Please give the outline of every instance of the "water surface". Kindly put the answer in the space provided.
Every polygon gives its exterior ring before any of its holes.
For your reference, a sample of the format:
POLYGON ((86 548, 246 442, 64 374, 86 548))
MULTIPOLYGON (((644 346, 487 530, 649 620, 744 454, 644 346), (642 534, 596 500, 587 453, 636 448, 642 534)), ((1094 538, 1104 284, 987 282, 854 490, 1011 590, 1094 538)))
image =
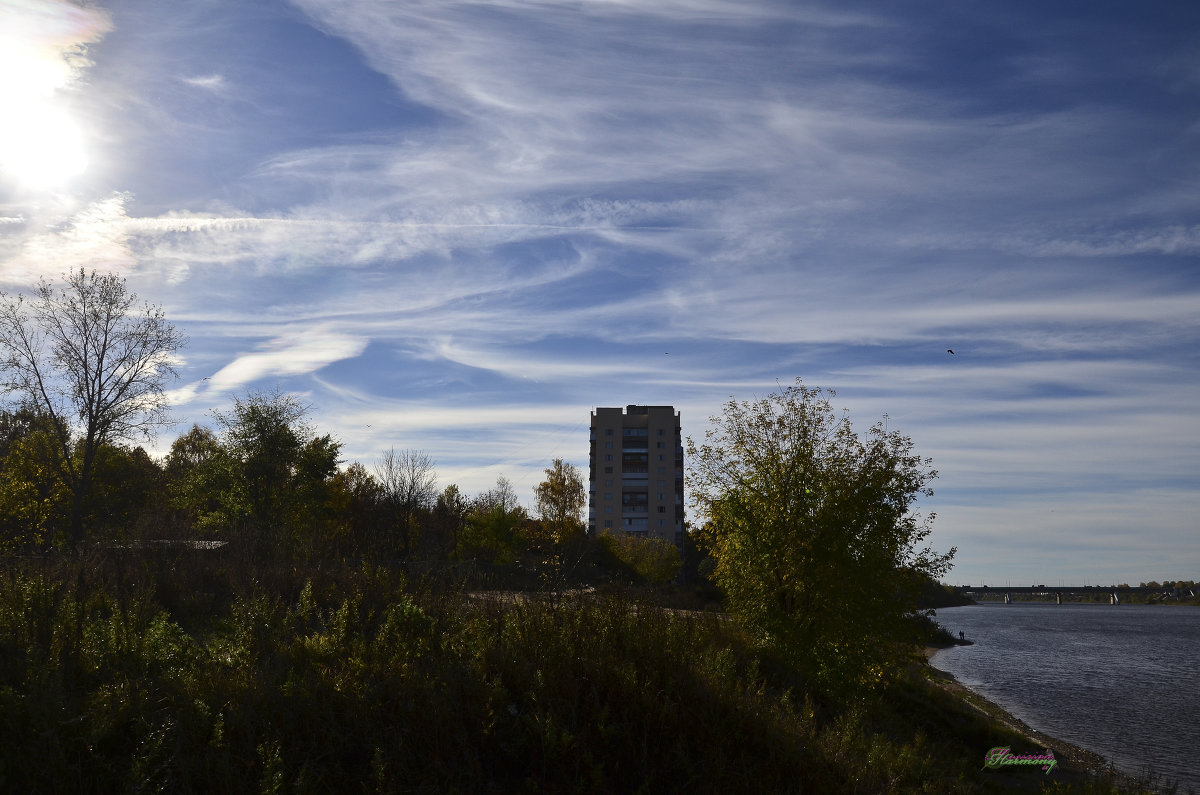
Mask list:
POLYGON ((1200 607, 1174 606, 1024 603, 984 603, 974 606, 939 609, 936 619, 956 636, 961 629, 976 645, 942 650, 930 660, 936 668, 953 674, 960 682, 992 700, 1035 729, 1100 754, 1128 773, 1141 774, 1147 767, 1200 793, 1200 607))

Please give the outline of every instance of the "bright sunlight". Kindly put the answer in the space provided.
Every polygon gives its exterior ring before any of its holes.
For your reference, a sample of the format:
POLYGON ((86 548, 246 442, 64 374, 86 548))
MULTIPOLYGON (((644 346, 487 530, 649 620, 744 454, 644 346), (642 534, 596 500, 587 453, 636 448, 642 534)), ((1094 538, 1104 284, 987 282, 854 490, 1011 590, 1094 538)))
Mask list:
POLYGON ((19 108, 9 106, 8 117, 0 131, 0 164, 3 170, 25 186, 36 189, 46 189, 58 186, 83 172, 87 164, 81 135, 77 126, 63 110, 49 102, 31 103, 19 108))
POLYGON ((36 191, 58 187, 82 173, 87 166, 84 139, 79 126, 62 105, 58 89, 66 80, 67 65, 60 59, 52 59, 30 48, 16 47, 0 54, 0 174, 36 191))

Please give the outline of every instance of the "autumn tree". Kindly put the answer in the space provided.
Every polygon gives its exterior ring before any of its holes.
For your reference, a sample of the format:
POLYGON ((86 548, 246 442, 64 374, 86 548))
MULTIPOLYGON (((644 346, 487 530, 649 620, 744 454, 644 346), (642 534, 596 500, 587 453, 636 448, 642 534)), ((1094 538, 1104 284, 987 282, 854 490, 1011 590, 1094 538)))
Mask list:
POLYGON ((339 549, 346 552, 353 551, 360 553, 370 551, 371 541, 377 537, 379 524, 383 521, 383 494, 379 484, 365 466, 358 462, 353 462, 344 470, 340 471, 333 477, 331 494, 332 506, 338 527, 334 540, 339 549))
POLYGON ((837 415, 829 401, 834 393, 806 387, 799 381, 752 403, 729 400, 699 447, 688 438, 689 486, 693 502, 708 521, 702 534, 716 563, 713 578, 724 591, 730 608, 764 644, 784 653, 822 685, 835 690, 875 681, 896 659, 901 644, 910 641, 917 595, 924 577, 938 578, 948 570, 954 550, 942 555, 923 544, 931 531, 932 514, 924 518, 913 510, 918 497, 932 495, 928 485, 936 475, 929 460, 917 455, 909 438, 876 423, 862 439, 853 429, 847 414, 837 415))
POLYGON ((55 456, 55 437, 40 423, 7 416, 3 436, 0 440, 3 455, 0 459, 0 548, 47 547, 69 529, 71 496, 59 474, 55 456))
POLYGON ((583 528, 583 511, 586 501, 584 483, 578 469, 561 458, 555 458, 551 467, 545 469, 546 479, 535 488, 536 506, 543 525, 554 541, 562 542, 580 533, 583 528))
POLYGON ((83 538, 86 504, 96 471, 98 453, 104 445, 150 435, 168 421, 164 386, 176 374, 171 364, 186 340, 165 317, 161 308, 139 303, 135 294, 129 292, 124 279, 114 274, 87 273, 82 269, 67 274, 61 287, 42 280, 33 297, 0 293, 0 388, 16 396, 17 405, 47 419, 54 468, 71 495, 70 544, 76 548, 83 538))

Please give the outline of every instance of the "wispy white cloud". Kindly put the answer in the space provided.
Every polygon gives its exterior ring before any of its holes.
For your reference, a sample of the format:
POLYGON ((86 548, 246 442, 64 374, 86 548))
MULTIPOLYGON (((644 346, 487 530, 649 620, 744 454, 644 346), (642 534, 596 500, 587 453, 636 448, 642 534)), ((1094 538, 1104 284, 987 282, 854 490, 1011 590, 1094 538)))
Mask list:
POLYGON ((227 82, 224 76, 220 74, 214 73, 215 74, 180 77, 180 81, 193 87, 203 89, 218 94, 223 92, 226 87, 227 82))
POLYGON ((299 328, 294 333, 265 342, 255 351, 242 354, 210 377, 210 388, 221 392, 234 390, 247 384, 266 378, 310 373, 315 372, 334 362, 357 356, 365 349, 368 340, 321 328, 299 328))
POLYGON ((55 208, 49 212, 39 211, 24 224, 24 228, 11 239, 10 255, 0 262, 0 280, 13 284, 28 284, 43 276, 52 278, 73 267, 81 265, 92 268, 121 271, 135 266, 136 259, 129 246, 129 238, 125 223, 125 195, 113 195, 76 210, 69 205, 55 208))
POLYGON ((684 410, 685 431, 697 435, 727 395, 760 395, 795 375, 843 390, 839 398, 867 423, 885 412, 937 460, 939 537, 960 545, 966 571, 978 571, 1008 543, 1120 536, 1132 512, 1092 510, 1118 482, 1149 512, 1156 497, 1165 507, 1148 526, 1173 539, 1189 528, 1177 507, 1194 499, 1194 417, 1196 318, 1197 195, 1189 179, 1195 133, 1161 95, 1152 106, 1115 89, 1127 78, 1188 91, 1195 71, 1181 51, 1112 60, 1100 41, 1050 47, 1018 9, 990 17, 978 69, 958 69, 938 27, 881 3, 848 11, 815 3, 678 0, 649 4, 621 0, 375 3, 358 0, 295 2, 310 21, 390 82, 392 95, 363 97, 363 105, 400 105, 420 121, 366 114, 360 129, 314 132, 267 125, 296 87, 278 50, 263 53, 272 79, 192 48, 194 22, 223 41, 258 18, 233 2, 178 18, 141 11, 167 46, 106 97, 147 127, 136 140, 163 144, 156 168, 197 162, 217 138, 244 158, 199 188, 160 191, 152 206, 125 186, 60 204, 1 203, 0 279, 14 286, 77 262, 119 268, 184 326, 196 342, 176 403, 184 414, 218 406, 232 390, 282 384, 312 394, 319 422, 344 438, 348 455, 368 460, 389 445, 430 449, 447 478, 484 489, 498 472, 533 483, 554 451, 584 464, 587 403, 670 402, 684 410), (154 86, 187 101, 167 110, 148 107, 154 86))

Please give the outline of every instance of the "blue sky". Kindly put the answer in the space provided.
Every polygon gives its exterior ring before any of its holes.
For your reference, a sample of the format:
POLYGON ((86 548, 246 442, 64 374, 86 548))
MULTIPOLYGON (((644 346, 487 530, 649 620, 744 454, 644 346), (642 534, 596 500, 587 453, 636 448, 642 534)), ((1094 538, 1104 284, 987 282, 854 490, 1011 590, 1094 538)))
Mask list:
POLYGON ((346 458, 370 464, 388 447, 427 449, 438 462, 439 480, 478 493, 504 473, 527 503, 552 456, 586 467, 588 412, 595 406, 674 403, 695 440, 728 397, 754 398, 796 378, 830 389, 863 431, 885 414, 941 472, 923 509, 936 512, 934 545, 959 549, 952 581, 1014 584, 1200 578, 1200 59, 1200 6, 1189 3, 819 3, 740 0, 597 0, 194 2, 127 0, 82 6, 48 0, 0 1, 0 290, 16 291, 80 265, 121 271, 139 296, 161 305, 190 339, 172 395, 179 434, 248 390, 284 389, 311 403, 315 424, 343 440, 346 458))

